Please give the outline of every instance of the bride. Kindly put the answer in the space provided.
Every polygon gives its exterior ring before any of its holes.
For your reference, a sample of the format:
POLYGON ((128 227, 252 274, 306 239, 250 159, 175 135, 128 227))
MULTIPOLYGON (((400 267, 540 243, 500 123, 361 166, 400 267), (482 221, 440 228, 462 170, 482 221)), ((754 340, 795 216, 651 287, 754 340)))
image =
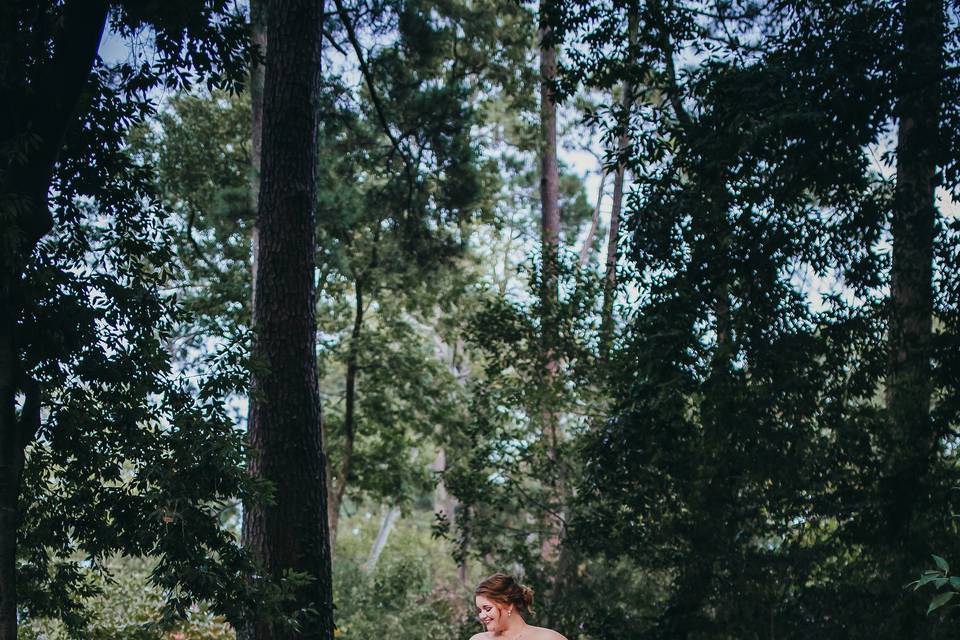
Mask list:
POLYGON ((533 601, 533 591, 510 576, 502 573, 495 573, 479 583, 475 590, 475 600, 478 618, 486 631, 474 635, 470 640, 567 640, 564 636, 552 630, 527 624, 523 617, 524 613, 530 612, 533 601))

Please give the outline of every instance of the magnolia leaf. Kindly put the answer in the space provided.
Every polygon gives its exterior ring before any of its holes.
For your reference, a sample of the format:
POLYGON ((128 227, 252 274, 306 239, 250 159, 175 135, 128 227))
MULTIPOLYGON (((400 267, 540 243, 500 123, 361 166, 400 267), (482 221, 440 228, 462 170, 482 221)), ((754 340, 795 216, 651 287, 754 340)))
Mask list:
POLYGON ((927 612, 928 614, 944 605, 952 599, 957 592, 949 591, 937 595, 930 603, 927 612))
POLYGON ((937 555, 932 555, 932 559, 933 558, 938 568, 945 573, 949 571, 949 565, 945 559, 937 555))

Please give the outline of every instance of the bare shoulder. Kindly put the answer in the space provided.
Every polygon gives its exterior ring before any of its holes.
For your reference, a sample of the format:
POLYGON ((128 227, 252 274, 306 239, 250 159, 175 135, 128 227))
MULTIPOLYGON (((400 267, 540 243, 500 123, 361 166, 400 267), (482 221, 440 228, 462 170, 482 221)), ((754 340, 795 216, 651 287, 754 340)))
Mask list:
POLYGON ((470 640, 488 640, 491 638, 490 637, 489 633, 485 632, 481 632, 471 636, 470 640))
POLYGON ((553 630, 541 627, 532 627, 533 633, 529 636, 529 640, 567 640, 566 637, 553 630))

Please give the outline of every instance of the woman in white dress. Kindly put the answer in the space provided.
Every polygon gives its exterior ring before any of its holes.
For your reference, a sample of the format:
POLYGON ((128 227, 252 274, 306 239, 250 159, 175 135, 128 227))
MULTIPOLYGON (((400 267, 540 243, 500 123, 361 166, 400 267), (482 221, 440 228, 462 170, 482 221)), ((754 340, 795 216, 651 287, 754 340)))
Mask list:
POLYGON ((478 618, 486 630, 473 636, 470 640, 567 640, 564 636, 552 630, 527 624, 523 614, 530 613, 533 602, 533 590, 517 581, 511 576, 501 573, 496 573, 482 580, 475 590, 475 600, 478 618))

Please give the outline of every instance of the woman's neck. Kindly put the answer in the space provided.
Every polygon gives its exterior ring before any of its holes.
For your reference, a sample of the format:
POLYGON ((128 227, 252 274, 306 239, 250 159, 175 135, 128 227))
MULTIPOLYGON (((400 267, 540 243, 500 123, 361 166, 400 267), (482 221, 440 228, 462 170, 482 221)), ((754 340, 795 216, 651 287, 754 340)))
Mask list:
POLYGON ((529 625, 526 623, 520 615, 515 615, 517 616, 509 621, 506 628, 499 632, 492 635, 499 640, 515 640, 523 634, 529 625))

